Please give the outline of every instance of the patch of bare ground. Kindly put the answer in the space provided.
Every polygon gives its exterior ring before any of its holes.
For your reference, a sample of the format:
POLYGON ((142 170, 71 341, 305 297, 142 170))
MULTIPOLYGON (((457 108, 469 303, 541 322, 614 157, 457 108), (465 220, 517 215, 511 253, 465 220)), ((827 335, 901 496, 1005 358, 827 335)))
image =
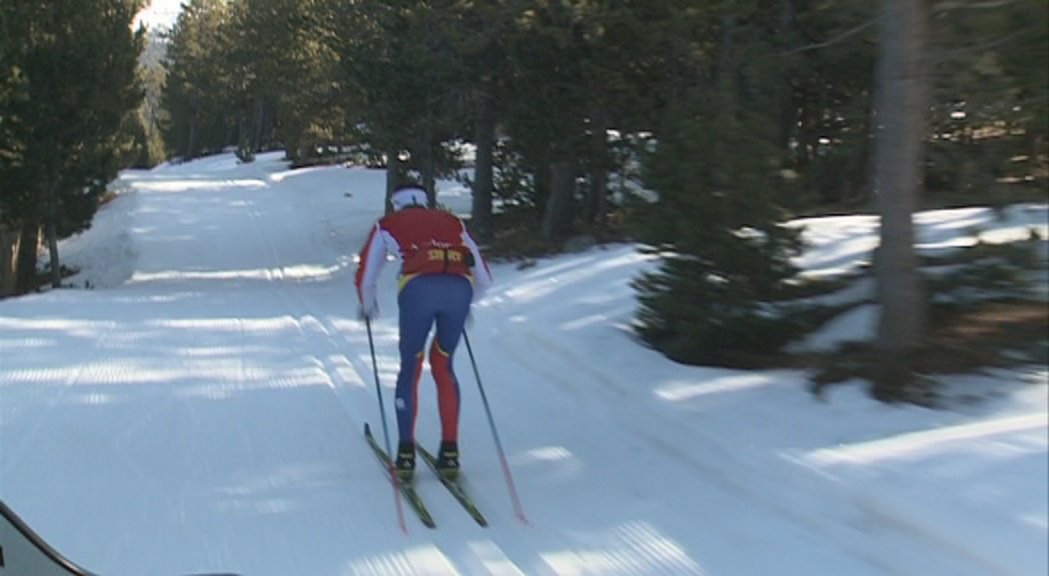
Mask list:
MULTIPOLYGON (((890 400, 941 408, 952 391, 945 388, 936 376, 979 373, 994 368, 1014 368, 1049 365, 1049 303, 1023 300, 1010 300, 982 303, 933 312, 924 342, 910 360, 909 369, 903 368, 908 380, 890 400)), ((810 389, 821 398, 828 387, 854 378, 874 382, 884 374, 884 359, 872 345, 864 344, 849 347, 829 355, 809 356, 805 361, 815 368, 810 389)))

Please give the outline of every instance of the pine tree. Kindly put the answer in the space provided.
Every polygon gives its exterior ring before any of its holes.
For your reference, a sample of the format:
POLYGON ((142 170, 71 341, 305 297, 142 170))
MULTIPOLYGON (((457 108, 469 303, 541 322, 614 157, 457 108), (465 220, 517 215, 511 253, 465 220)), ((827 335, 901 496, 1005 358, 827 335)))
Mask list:
POLYGON ((783 213, 771 202, 775 185, 768 145, 760 129, 770 120, 762 115, 724 112, 731 104, 699 103, 671 115, 673 127, 660 132, 658 147, 647 164, 645 184, 660 194, 642 229, 642 239, 661 260, 657 271, 643 275, 634 283, 639 298, 638 330, 643 339, 673 359, 688 363, 732 365, 743 362, 751 354, 772 354, 796 334, 787 309, 775 304, 796 272, 790 260, 799 248, 796 232, 781 225, 783 213))
MULTIPOLYGON (((0 4, 0 174, 5 174, 13 162, 16 162, 20 154, 18 144, 15 140, 15 124, 18 120, 14 113, 13 105, 16 101, 25 97, 25 82, 16 59, 17 49, 16 38, 8 22, 19 17, 17 9, 10 3, 0 4)), ((2 193, 5 179, 0 177, 0 219, 3 213, 3 201, 6 195, 2 193)))
POLYGON ((268 117, 273 119, 272 139, 282 143, 289 159, 295 162, 309 162, 320 148, 339 143, 345 122, 339 104, 339 89, 335 81, 338 61, 331 41, 338 33, 321 0, 244 0, 232 5, 228 29, 229 51, 222 59, 222 66, 227 72, 231 92, 238 96, 232 104, 239 121, 240 140, 252 141, 255 149, 271 138, 263 135, 268 117))
POLYGON ((225 0, 191 0, 180 13, 170 34, 168 52, 164 65, 167 75, 162 97, 162 105, 169 115, 167 121, 161 125, 162 137, 168 149, 183 159, 191 159, 201 155, 220 151, 228 145, 235 143, 237 118, 232 103, 241 95, 230 78, 233 69, 224 62, 230 50, 229 30, 230 7, 225 0))
POLYGON ((143 102, 128 130, 135 134, 134 148, 131 152, 131 165, 137 168, 152 168, 165 160, 166 152, 159 127, 166 115, 159 104, 165 80, 165 72, 161 62, 166 49, 167 42, 160 33, 151 31, 147 33, 145 50, 140 61, 140 75, 144 93, 143 102))
POLYGON ((98 198, 120 167, 116 150, 126 143, 127 134, 121 131, 127 117, 140 104, 142 93, 136 78, 137 61, 142 49, 144 30, 131 31, 132 18, 142 6, 139 0, 54 0, 47 2, 21 2, 21 18, 9 23, 22 48, 18 61, 26 79, 26 98, 14 104, 13 113, 19 118, 16 139, 23 148, 20 164, 9 176, 17 188, 9 217, 20 224, 19 290, 28 289, 35 273, 38 235, 43 228, 49 247, 53 286, 61 284, 57 240, 89 227, 98 205, 98 198))
POLYGON ((16 37, 8 23, 21 16, 13 3, 0 3, 0 297, 14 294, 16 287, 16 255, 19 228, 14 218, 15 210, 14 205, 18 199, 18 186, 14 179, 14 171, 21 164, 22 146, 16 139, 18 119, 14 107, 15 103, 25 97, 25 83, 16 59, 16 37))
POLYGON ((659 194, 658 201, 645 212, 638 231, 649 252, 660 256, 660 268, 635 280, 639 303, 637 330, 644 340, 674 360, 691 364, 744 365, 751 356, 774 353, 798 332, 789 308, 779 303, 797 271, 789 259, 800 249, 797 231, 783 226, 784 214, 774 202, 781 154, 775 144, 775 107, 768 102, 766 93, 751 88, 768 79, 770 70, 740 65, 747 50, 761 50, 761 44, 744 42, 737 14, 729 12, 707 22, 723 38, 713 60, 695 63, 708 74, 704 84, 696 87, 671 106, 657 134, 658 146, 644 164, 645 185, 659 194))

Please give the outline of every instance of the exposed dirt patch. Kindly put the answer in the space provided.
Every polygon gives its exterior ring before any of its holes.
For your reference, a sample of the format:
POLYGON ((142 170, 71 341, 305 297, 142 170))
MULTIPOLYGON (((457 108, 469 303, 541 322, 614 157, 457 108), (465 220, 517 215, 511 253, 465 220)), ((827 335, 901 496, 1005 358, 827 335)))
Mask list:
MULTIPOLYGON (((1000 368, 1049 365, 1049 303, 1015 300, 983 303, 934 313, 924 344, 910 360, 910 369, 899 366, 908 381, 888 399, 935 407, 941 406, 954 391, 943 389, 936 379, 937 375, 973 374, 989 368, 1000 368)), ((811 390, 821 396, 827 387, 855 378, 871 382, 884 375, 885 360, 872 345, 864 344, 831 353, 806 359, 814 369, 811 390)))
POLYGON ((1020 364, 1049 364, 1049 304, 1043 302, 1019 301, 986 303, 955 310, 945 317, 933 320, 926 347, 918 359, 917 369, 925 372, 946 373, 963 373, 986 367, 1020 364))

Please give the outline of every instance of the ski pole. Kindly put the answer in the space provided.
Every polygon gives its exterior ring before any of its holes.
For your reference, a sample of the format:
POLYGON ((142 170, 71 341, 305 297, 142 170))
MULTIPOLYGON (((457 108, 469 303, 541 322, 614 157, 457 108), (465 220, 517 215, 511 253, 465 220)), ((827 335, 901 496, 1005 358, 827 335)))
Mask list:
MULTIPOLYGON (((388 455, 392 455, 389 431, 387 423, 379 378, 374 344, 371 327, 370 319, 365 316, 365 321, 374 375, 375 386, 378 400, 386 450, 388 455)), ((402 531, 407 535, 407 526, 403 512, 395 469, 391 460, 388 466, 391 483, 394 493, 399 525, 402 531)))
POLYGON ((478 386, 483 404, 496 447, 510 496, 518 519, 524 524, 528 524, 518 497, 510 469, 496 427, 494 420, 481 379, 473 351, 466 331, 464 328, 463 336, 478 386))

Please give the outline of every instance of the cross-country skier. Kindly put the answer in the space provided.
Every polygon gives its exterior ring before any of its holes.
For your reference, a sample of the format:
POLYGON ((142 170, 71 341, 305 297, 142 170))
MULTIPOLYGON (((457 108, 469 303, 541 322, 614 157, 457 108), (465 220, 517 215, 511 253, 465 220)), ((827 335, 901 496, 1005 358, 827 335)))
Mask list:
POLYGON ((436 333, 429 350, 429 362, 436 385, 443 440, 438 453, 438 467, 446 477, 455 478, 459 469, 458 430, 460 399, 459 385, 453 369, 452 358, 470 312, 472 302, 476 302, 492 284, 490 272, 474 240, 460 219, 443 210, 428 208, 426 191, 418 185, 409 184, 397 187, 391 198, 394 211, 377 221, 361 251, 355 279, 362 317, 369 320, 378 314, 376 282, 388 253, 400 258, 401 265, 398 286, 400 368, 396 384, 395 399, 399 441, 395 462, 398 475, 404 481, 411 480, 415 466, 415 444, 414 429, 417 412, 417 392, 427 340, 432 327, 436 324, 436 333))

